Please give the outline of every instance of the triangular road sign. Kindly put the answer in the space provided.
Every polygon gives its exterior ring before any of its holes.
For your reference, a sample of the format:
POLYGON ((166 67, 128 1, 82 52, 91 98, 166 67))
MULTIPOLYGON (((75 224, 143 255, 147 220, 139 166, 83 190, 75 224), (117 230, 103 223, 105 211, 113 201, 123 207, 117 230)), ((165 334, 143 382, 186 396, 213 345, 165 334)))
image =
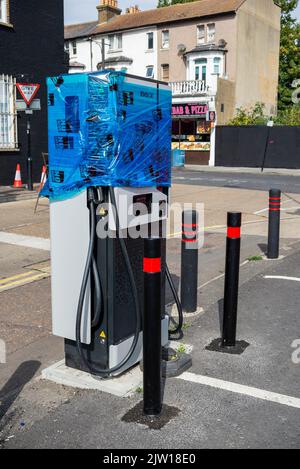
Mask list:
POLYGON ((16 85, 22 97, 28 106, 29 106, 35 97, 40 87, 40 84, 25 84, 17 83, 16 85))

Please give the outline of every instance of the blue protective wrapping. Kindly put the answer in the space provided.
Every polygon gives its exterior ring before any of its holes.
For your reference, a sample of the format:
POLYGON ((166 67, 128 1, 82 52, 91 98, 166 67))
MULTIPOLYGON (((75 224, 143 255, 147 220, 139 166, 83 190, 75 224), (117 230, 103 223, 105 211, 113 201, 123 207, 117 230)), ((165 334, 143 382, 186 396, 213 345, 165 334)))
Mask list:
POLYGON ((123 186, 138 187, 171 186, 171 90, 159 82, 148 82, 142 79, 136 79, 121 72, 109 71, 68 75, 48 79, 49 173, 48 180, 41 194, 55 200, 69 198, 89 186, 123 186))

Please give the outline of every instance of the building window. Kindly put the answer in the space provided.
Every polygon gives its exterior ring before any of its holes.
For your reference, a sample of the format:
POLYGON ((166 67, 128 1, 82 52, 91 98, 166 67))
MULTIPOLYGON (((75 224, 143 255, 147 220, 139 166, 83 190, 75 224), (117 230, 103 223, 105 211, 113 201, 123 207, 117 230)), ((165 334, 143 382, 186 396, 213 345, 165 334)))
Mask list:
POLYGON ((215 41, 215 24, 213 23, 209 24, 208 23, 207 30, 207 41, 210 43, 215 41))
POLYGON ((17 138, 17 115, 15 106, 16 98, 16 82, 12 77, 4 75, 0 75, 0 150, 11 149, 16 149, 18 145, 17 138))
POLYGON ((119 50, 123 49, 122 48, 122 34, 117 34, 116 37, 116 48, 119 50))
POLYGON ((165 81, 169 81, 169 64, 163 64, 162 67, 162 80, 165 81))
POLYGON ((70 51, 70 44, 67 40, 67 42, 65 42, 65 50, 69 55, 70 51))
POLYGON ((166 30, 162 31, 162 48, 165 49, 169 49, 169 30, 166 30))
POLYGON ((154 78, 154 67, 152 64, 151 66, 147 66, 146 69, 146 77, 149 78, 154 78))
POLYGON ((77 55, 77 45, 76 41, 73 41, 72 44, 72 49, 73 55, 77 55))
POLYGON ((147 46, 148 50, 153 50, 154 46, 154 34, 152 31, 151 33, 147 33, 147 46))
POLYGON ((214 66, 213 70, 215 71, 212 73, 216 74, 220 74, 220 72, 221 58, 219 57, 215 57, 213 61, 214 66))
POLYGON ((197 28, 197 44, 205 44, 205 25, 198 25, 197 28))
POLYGON ((109 51, 121 50, 122 48, 122 34, 120 33, 117 34, 108 36, 109 46, 109 51))
POLYGON ((0 0, 0 22, 5 23, 9 22, 8 21, 8 0, 0 0))
POLYGON ((207 59, 199 59, 195 60, 195 80, 201 80, 205 82, 206 82, 207 76, 207 59))

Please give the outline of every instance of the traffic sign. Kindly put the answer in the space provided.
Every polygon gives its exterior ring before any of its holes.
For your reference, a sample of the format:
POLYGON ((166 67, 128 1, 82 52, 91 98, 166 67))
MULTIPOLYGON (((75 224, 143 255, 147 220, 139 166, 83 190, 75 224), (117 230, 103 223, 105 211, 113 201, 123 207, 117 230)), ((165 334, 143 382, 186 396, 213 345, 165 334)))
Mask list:
MULTIPOLYGON (((31 103, 29 107, 30 110, 36 111, 40 111, 41 109, 41 103, 40 99, 34 99, 31 103)), ((16 110, 19 111, 26 111, 28 108, 27 104, 22 100, 16 100, 16 110)))
POLYGON ((40 84, 25 84, 17 83, 16 86, 25 102, 28 106, 30 105, 37 93, 40 87, 40 84))

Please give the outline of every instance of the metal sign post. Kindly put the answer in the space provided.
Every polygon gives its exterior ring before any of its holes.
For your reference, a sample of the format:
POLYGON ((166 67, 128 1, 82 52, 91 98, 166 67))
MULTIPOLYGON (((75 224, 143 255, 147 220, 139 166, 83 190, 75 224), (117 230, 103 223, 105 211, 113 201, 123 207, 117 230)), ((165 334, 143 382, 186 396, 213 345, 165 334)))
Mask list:
POLYGON ((27 125, 26 129, 27 137, 27 187, 29 191, 33 191, 32 163, 31 150, 31 128, 30 115, 33 115, 33 110, 41 110, 40 100, 34 99, 37 93, 40 88, 40 84, 25 84, 17 83, 16 86, 24 101, 17 100, 17 110, 25 112, 27 116, 27 125))

